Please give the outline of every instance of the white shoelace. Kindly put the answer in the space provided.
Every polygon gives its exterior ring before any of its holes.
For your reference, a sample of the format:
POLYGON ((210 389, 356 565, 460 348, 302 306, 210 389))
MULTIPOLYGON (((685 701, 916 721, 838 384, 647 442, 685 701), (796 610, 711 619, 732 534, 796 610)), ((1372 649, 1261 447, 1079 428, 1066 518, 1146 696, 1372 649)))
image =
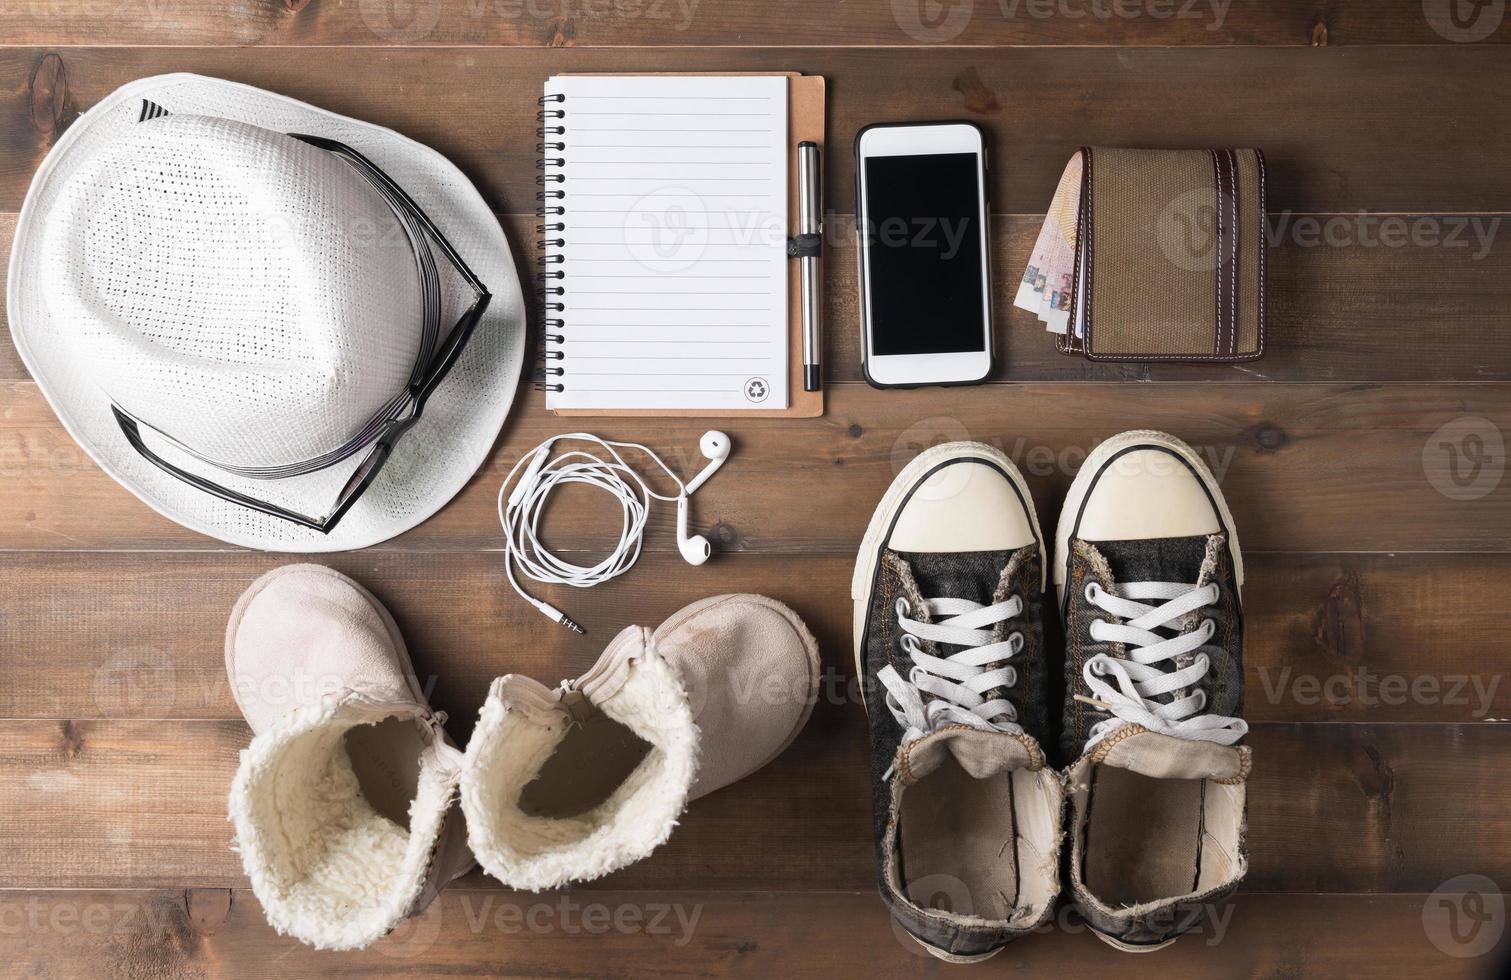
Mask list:
POLYGON ((947 724, 962 724, 983 730, 1022 732, 1012 703, 1000 696, 988 700, 986 695, 996 689, 1013 687, 1017 680, 1016 668, 1005 662, 1022 650, 1025 637, 1017 631, 1001 641, 995 641, 992 627, 1022 614, 1022 599, 1017 596, 988 606, 961 598, 924 599, 930 622, 911 619, 911 605, 900 596, 895 605, 902 634, 900 646, 915 662, 906 680, 889 664, 876 675, 887 690, 886 704, 898 723, 904 727, 903 743, 911 742, 947 724), (935 656, 924 651, 921 640, 967 648, 947 657, 935 656))
POLYGON ((1120 624, 1095 619, 1090 630, 1093 640, 1125 644, 1128 660, 1099 654, 1087 660, 1082 673, 1099 706, 1105 706, 1115 716, 1093 726, 1089 734, 1088 747, 1127 723, 1180 738, 1231 745, 1246 735, 1248 725, 1240 718, 1203 714, 1208 698, 1196 685, 1208 673, 1211 658, 1200 652, 1184 666, 1175 666, 1177 659, 1196 652, 1216 633, 1214 620, 1204 619, 1198 628, 1169 639, 1154 631, 1218 600, 1220 589, 1215 583, 1199 587, 1184 583, 1138 582, 1119 584, 1122 596, 1113 595, 1094 582, 1086 585, 1085 598, 1095 606, 1125 621, 1120 624), (1164 704, 1153 699, 1183 691, 1188 692, 1164 704), (1161 605, 1150 605, 1136 600, 1163 600, 1161 605))

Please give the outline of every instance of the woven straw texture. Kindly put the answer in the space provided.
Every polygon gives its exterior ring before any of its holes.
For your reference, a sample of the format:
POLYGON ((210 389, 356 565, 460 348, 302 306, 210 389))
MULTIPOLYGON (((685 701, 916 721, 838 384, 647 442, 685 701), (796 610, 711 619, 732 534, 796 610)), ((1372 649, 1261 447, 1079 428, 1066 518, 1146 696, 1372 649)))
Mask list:
MULTIPOLYGON (((503 231, 470 182, 441 155, 403 136, 251 87, 190 74, 147 78, 120 88, 75 122, 41 166, 20 215, 9 275, 9 316, 17 348, 61 421, 105 471, 166 517, 227 542, 270 550, 310 552, 358 548, 381 542, 422 522, 458 491, 487 457, 515 393, 526 343, 523 298, 503 231), (362 429, 405 386, 420 346, 420 288, 412 249, 385 200, 345 162, 284 133, 316 134, 347 143, 389 174, 431 217, 494 296, 462 356, 367 493, 329 536, 227 503, 182 484, 135 454, 109 412, 112 401, 203 457, 237 467, 279 466, 315 457, 362 429), (143 99, 167 113, 143 120, 143 99)), ((151 448, 172 462, 242 492, 315 516, 327 511, 356 464, 355 458, 323 471, 276 481, 231 476, 150 433, 151 448)), ((443 274, 443 330, 450 328, 473 296, 448 267, 443 274)))

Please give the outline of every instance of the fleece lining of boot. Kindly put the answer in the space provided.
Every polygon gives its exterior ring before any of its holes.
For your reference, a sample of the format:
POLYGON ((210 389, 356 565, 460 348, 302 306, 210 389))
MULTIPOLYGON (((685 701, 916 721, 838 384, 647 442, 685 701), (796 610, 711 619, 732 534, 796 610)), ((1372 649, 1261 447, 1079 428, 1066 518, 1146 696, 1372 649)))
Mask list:
POLYGON ((230 812, 243 865, 270 924, 279 932, 325 950, 363 948, 388 932, 410 912, 428 875, 434 849, 453 793, 453 778, 427 753, 422 753, 416 794, 410 806, 408 829, 377 813, 364 797, 345 745, 345 732, 359 725, 407 715, 405 709, 355 711, 339 698, 329 698, 290 712, 243 751, 230 796, 230 812))
POLYGON ((490 874, 512 888, 536 891, 599 877, 643 858, 668 838, 683 809, 696 771, 698 734, 687 695, 675 672, 659 655, 649 652, 634 662, 624 683, 610 696, 589 707, 624 726, 650 746, 639 763, 599 804, 577 814, 550 816, 527 812, 520 799, 561 745, 574 721, 570 712, 559 705, 544 709, 510 704, 495 684, 467 747, 461 782, 461 802, 468 824, 469 842, 479 863, 490 874))

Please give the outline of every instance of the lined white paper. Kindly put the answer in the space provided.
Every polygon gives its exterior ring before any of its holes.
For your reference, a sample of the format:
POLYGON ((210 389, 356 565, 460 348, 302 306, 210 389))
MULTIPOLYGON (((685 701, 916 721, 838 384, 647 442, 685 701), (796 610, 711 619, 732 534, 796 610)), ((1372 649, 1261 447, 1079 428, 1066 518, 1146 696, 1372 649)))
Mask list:
POLYGON ((546 109, 561 109, 563 133, 546 137, 565 146, 545 153, 546 190, 562 190, 561 215, 545 219, 565 225, 559 232, 546 231, 563 277, 547 283, 564 287, 559 328, 560 343, 547 346, 563 355, 546 363, 562 372, 546 379, 563 390, 548 389, 547 408, 612 409, 777 409, 788 407, 788 259, 786 255, 788 192, 787 77, 565 76, 548 80, 546 109))

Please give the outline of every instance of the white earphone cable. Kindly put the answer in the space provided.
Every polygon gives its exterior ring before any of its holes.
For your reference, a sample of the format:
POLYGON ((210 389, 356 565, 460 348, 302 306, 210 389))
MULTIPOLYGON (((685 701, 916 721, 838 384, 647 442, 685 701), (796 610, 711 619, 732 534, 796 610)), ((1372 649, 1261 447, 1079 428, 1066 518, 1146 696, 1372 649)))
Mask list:
POLYGON ((517 593, 549 618, 581 634, 584 629, 558 609, 526 592, 516 577, 516 568, 533 581, 587 589, 625 573, 638 561, 651 498, 674 503, 687 494, 686 485, 654 451, 639 443, 610 441, 588 433, 579 432, 560 435, 543 442, 517 462, 499 489, 497 508, 505 539, 505 564, 507 579, 517 593), (548 550, 539 538, 539 525, 549 494, 560 485, 572 483, 584 484, 607 492, 619 502, 623 517, 619 541, 608 555, 594 565, 577 565, 548 550), (620 455, 618 448, 643 451, 677 485, 678 493, 670 496, 656 492, 620 455), (571 440, 598 444, 612 456, 612 462, 580 449, 551 456, 554 443, 571 440))

